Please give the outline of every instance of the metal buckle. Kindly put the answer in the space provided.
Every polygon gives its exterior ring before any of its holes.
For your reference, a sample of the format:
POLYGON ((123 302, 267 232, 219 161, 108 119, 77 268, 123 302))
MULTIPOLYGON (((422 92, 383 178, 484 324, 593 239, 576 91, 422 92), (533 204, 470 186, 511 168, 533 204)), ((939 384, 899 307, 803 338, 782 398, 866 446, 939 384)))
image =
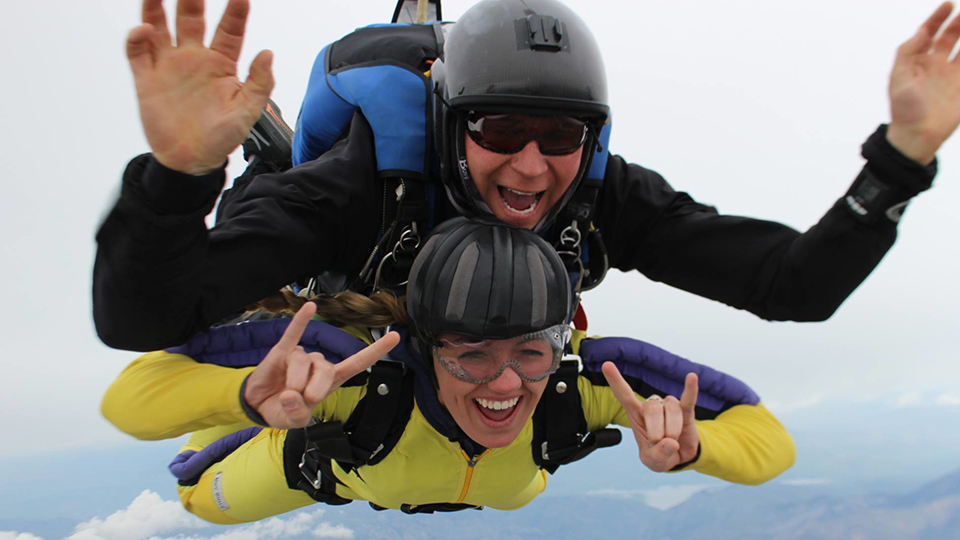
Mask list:
POLYGON ((583 371, 583 363, 582 359, 580 355, 569 353, 571 354, 564 354, 561 358, 561 366, 565 362, 576 362, 578 367, 577 371, 580 373, 583 371))
POLYGON ((318 466, 317 468, 315 478, 313 476, 307 469, 307 454, 310 452, 315 452, 317 448, 307 448, 304 453, 299 466, 301 473, 305 478, 316 490, 320 490, 322 474, 318 466))
MULTIPOLYGON (((380 260, 375 273, 373 288, 374 292, 382 290, 381 285, 381 278, 385 263, 391 259, 396 261, 398 257, 398 251, 409 254, 415 254, 420 245, 421 239, 417 229, 416 221, 414 222, 401 233, 400 237, 394 246, 390 253, 388 253, 380 260)), ((405 286, 408 280, 405 280, 397 284, 389 284, 389 289, 395 289, 405 286)))
MULTIPOLYGON (((548 452, 548 442, 544 441, 541 446, 541 456, 544 461, 548 461, 550 460, 548 452)), ((582 448, 583 444, 590 434, 589 432, 586 434, 577 433, 576 435, 579 440, 578 444, 576 445, 576 449, 582 448)))

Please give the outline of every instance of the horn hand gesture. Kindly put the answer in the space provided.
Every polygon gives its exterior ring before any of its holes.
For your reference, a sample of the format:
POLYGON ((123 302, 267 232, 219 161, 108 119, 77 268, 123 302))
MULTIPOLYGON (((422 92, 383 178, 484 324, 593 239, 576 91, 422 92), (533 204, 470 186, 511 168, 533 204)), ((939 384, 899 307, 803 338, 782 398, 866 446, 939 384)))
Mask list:
POLYGON ((668 471, 681 464, 689 462, 696 457, 699 446, 699 438, 694 413, 698 392, 698 379, 696 374, 690 373, 686 376, 685 387, 680 400, 672 395, 662 399, 656 396, 641 402, 612 362, 605 362, 602 367, 602 372, 615 396, 624 408, 627 414, 639 448, 640 461, 650 469, 656 472, 668 471))
POLYGON ((328 362, 321 353, 305 351, 298 343, 316 309, 316 305, 309 301, 296 313, 279 341, 248 378, 243 398, 265 419, 271 427, 286 429, 304 427, 309 423, 314 407, 349 379, 365 370, 395 347, 399 341, 399 334, 392 332, 348 358, 336 364, 328 362))

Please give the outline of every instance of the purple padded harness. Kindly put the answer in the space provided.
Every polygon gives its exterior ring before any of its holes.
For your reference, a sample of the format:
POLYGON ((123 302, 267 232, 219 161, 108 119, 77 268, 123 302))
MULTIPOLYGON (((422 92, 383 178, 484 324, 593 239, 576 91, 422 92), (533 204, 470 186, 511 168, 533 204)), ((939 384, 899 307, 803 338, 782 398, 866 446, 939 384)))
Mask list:
POLYGON ((685 376, 692 371, 699 376, 699 390, 697 406, 711 410, 719 413, 735 405, 743 404, 756 405, 760 400, 759 396, 742 381, 706 366, 692 362, 645 342, 627 338, 602 338, 585 340, 581 344, 580 355, 584 364, 584 370, 600 374, 602 362, 613 361, 623 376, 638 379, 664 395, 672 395, 679 398, 683 392, 685 376))

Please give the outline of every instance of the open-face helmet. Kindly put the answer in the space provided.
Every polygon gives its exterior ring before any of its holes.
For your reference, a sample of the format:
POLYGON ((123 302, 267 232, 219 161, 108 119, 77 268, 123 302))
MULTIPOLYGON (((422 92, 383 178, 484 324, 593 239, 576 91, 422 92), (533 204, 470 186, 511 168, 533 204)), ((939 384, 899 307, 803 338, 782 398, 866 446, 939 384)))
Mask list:
POLYGON ((539 231, 551 222, 579 185, 595 152, 601 127, 608 119, 607 87, 603 61, 595 39, 583 20, 565 5, 555 0, 482 0, 463 14, 446 36, 441 57, 434 64, 431 70, 434 86, 434 130, 435 144, 441 159, 441 176, 449 198, 463 215, 487 220, 493 214, 479 195, 467 165, 464 140, 470 115, 480 113, 507 113, 538 116, 561 116, 577 118, 587 123, 581 163, 576 177, 557 204, 535 228, 539 231))

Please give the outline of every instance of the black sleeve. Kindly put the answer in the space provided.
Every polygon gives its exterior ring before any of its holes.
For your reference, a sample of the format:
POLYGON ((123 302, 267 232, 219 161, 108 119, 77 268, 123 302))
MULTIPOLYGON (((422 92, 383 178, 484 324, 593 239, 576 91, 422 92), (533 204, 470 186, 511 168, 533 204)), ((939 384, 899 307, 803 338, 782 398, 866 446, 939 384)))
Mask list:
MULTIPOLYGON (((658 174, 613 156, 607 166, 603 189, 598 204, 598 221, 609 252, 611 266, 625 271, 635 269, 652 279, 745 310, 768 320, 818 321, 827 319, 879 263, 896 238, 896 215, 872 214, 869 219, 852 208, 849 195, 840 199, 817 224, 803 234, 780 223, 718 214, 715 208, 698 203, 685 193, 676 191, 658 174)), ((889 188, 899 203, 930 187, 937 163, 924 167, 904 157, 886 141, 884 125, 862 147, 867 162, 848 195, 872 179, 889 188)))
POLYGON ((141 351, 154 350, 183 343, 195 333, 261 299, 292 282, 327 270, 357 273, 376 239, 379 223, 375 191, 376 174, 372 134, 366 120, 356 114, 348 134, 320 158, 283 173, 261 175, 254 178, 241 177, 217 226, 208 231, 203 218, 211 211, 225 179, 222 170, 204 177, 193 177, 167 169, 147 154, 134 159, 125 170, 119 199, 100 227, 93 282, 94 321, 101 340, 111 347, 141 351))

